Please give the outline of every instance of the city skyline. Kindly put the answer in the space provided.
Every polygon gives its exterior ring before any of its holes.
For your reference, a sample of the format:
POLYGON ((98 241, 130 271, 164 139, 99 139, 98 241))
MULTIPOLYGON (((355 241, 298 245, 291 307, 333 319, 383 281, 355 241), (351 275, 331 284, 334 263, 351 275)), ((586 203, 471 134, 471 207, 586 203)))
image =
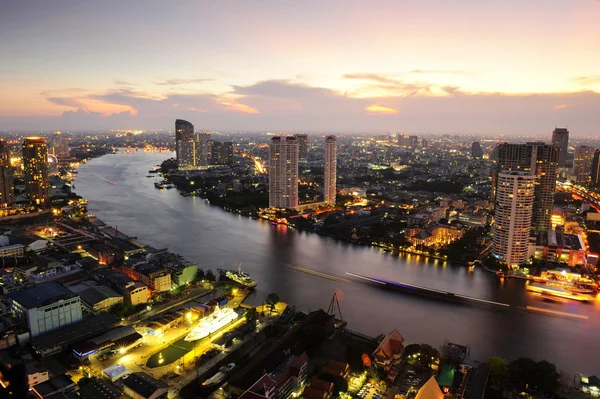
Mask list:
POLYGON ((347 132, 410 131, 417 133, 516 134, 543 134, 551 125, 568 126, 575 137, 597 134, 598 117, 594 111, 600 107, 600 77, 594 68, 600 57, 594 50, 599 2, 508 2, 490 5, 467 0, 454 5, 438 1, 379 4, 379 8, 368 4, 346 2, 287 4, 264 2, 259 6, 249 4, 181 2, 175 7, 156 2, 120 4, 119 13, 103 4, 63 1, 51 3, 35 2, 35 8, 10 3, 0 17, 0 34, 11 39, 0 43, 0 51, 6 61, 0 67, 0 88, 11 95, 0 100, 0 130, 171 129, 173 118, 193 119, 201 130, 273 130, 347 132), (161 29, 166 22, 175 20, 182 29, 161 29), (209 34, 200 36, 194 27, 203 25, 209 34))

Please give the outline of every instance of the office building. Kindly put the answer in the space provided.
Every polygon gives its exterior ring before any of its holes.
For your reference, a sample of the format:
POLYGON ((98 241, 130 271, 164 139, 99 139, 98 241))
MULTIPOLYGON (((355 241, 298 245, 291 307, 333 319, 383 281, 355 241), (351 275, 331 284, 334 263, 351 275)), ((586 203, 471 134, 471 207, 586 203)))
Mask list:
POLYGON ((38 205, 47 205, 49 201, 50 191, 49 177, 48 154, 47 146, 44 138, 35 137, 25 138, 22 146, 23 152, 23 163, 25 175, 25 185, 26 191, 32 203, 38 205))
POLYGON ((591 169, 591 183, 590 181, 591 186, 596 188, 600 188, 600 149, 596 149, 594 153, 591 169))
POLYGON ((552 143, 559 151, 558 155, 559 159, 558 161, 559 167, 563 168, 566 167, 568 151, 569 133, 568 129, 564 128, 555 128, 552 135, 552 143))
POLYGON ((536 176, 530 173, 521 171, 499 172, 497 179, 497 188, 495 206, 495 223, 493 227, 493 255, 502 262, 510 266, 517 266, 528 259, 528 244, 533 213, 533 207, 535 192, 536 176))
POLYGON ((335 205, 336 199, 336 169, 337 165, 336 158, 337 151, 336 146, 337 145, 335 136, 329 136, 326 138, 325 151, 324 182, 324 201, 331 205, 335 205))
POLYGON ((582 145, 575 148, 574 158, 572 172, 572 180, 575 180, 577 183, 586 185, 590 183, 591 177, 591 173, 592 163, 594 155, 594 148, 588 146, 582 145))
POLYGON ((57 282, 49 282, 51 283, 40 284, 20 291, 16 291, 9 293, 9 302, 11 311, 14 317, 25 322, 32 337, 69 325, 76 323, 82 320, 82 309, 80 297, 69 290, 57 282))
POLYGON ((194 134, 194 147, 193 154, 194 156, 192 168, 195 169, 199 169, 207 167, 210 163, 210 149, 209 145, 210 137, 210 133, 206 132, 202 132, 194 134))
POLYGON ((298 144, 299 160, 302 161, 306 161, 308 156, 308 136, 305 134, 298 134, 296 135, 295 136, 298 144))
POLYGON ((194 128, 193 124, 185 120, 177 119, 175 123, 176 145, 176 157, 179 166, 183 161, 183 142, 188 142, 193 141, 194 132, 194 128))
POLYGON ((269 151, 270 155, 269 160, 269 207, 274 208, 282 208, 297 209, 298 205, 298 144, 295 137, 272 137, 269 151))
POLYGON ((481 146, 479 142, 477 141, 476 141, 472 143, 471 153, 471 157, 474 158, 482 158, 483 156, 483 151, 481 146))
POLYGON ((9 204, 12 203, 13 193, 12 170, 10 162, 10 152, 9 147, 7 142, 3 140, 0 140, 0 207, 5 207, 9 204))
POLYGON ((493 182, 493 195, 496 196, 497 178, 498 173, 509 171, 524 171, 534 174, 536 178, 535 191, 535 198, 533 208, 533 214, 532 227, 538 230, 548 230, 551 226, 551 220, 558 168, 558 149, 554 146, 545 144, 542 142, 530 142, 525 144, 504 143, 499 145, 498 152, 497 168, 494 173, 493 182))

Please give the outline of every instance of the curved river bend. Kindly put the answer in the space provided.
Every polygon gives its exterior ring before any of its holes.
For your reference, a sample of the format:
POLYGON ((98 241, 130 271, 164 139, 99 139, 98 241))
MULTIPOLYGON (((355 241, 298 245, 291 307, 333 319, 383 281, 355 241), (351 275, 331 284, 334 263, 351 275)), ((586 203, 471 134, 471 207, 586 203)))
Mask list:
POLYGON ((81 166, 75 182, 75 192, 89 200, 88 210, 110 225, 155 247, 167 247, 206 269, 224 267, 235 268, 240 264, 258 283, 256 291, 248 300, 258 305, 270 292, 276 292, 284 300, 305 311, 328 307, 334 290, 340 290, 342 316, 348 323, 348 328, 371 335, 390 332, 394 327, 409 341, 440 346, 445 339, 471 347, 471 357, 483 361, 492 355, 512 359, 522 356, 549 360, 568 373, 579 372, 592 374, 600 372, 600 357, 583 355, 594 352, 600 331, 600 304, 558 303, 542 302, 525 291, 523 281, 512 279, 502 282, 494 275, 483 271, 449 266, 444 262, 411 255, 396 256, 373 247, 357 246, 331 238, 230 214, 196 197, 183 197, 175 190, 156 190, 153 185, 154 179, 147 178, 148 170, 170 157, 171 153, 120 153, 95 159, 81 166), (513 305, 509 310, 463 305, 407 295, 361 283, 347 276, 347 272, 429 287, 513 305), (525 310, 527 306, 574 314, 580 317, 559 316, 525 310), (302 272, 296 268, 306 268, 341 278, 332 279, 302 272))

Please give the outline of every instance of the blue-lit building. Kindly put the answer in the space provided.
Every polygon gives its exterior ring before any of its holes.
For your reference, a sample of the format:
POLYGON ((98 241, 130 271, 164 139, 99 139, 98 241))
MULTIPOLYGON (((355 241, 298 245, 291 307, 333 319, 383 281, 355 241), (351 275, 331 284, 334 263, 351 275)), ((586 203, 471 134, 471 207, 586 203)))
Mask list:
POLYGON ((72 292, 62 285, 56 282, 43 283, 21 291, 10 292, 9 296, 10 308, 13 315, 17 318, 25 322, 32 337, 66 326, 76 323, 82 320, 82 309, 80 297, 72 292))

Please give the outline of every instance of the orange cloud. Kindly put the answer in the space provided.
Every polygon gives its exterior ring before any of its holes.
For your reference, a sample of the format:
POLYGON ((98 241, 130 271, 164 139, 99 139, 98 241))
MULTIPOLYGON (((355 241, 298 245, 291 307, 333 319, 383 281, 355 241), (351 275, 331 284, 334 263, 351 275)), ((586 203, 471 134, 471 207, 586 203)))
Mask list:
POLYGON ((226 106, 228 110, 235 111, 247 114, 260 114, 259 110, 244 104, 237 103, 225 101, 218 102, 222 105, 226 106))
POLYGON ((366 110, 368 115, 387 115, 396 114, 399 112, 395 109, 374 104, 364 109, 366 110))
POLYGON ((557 105, 553 108, 555 111, 563 109, 568 108, 568 105, 557 105))

